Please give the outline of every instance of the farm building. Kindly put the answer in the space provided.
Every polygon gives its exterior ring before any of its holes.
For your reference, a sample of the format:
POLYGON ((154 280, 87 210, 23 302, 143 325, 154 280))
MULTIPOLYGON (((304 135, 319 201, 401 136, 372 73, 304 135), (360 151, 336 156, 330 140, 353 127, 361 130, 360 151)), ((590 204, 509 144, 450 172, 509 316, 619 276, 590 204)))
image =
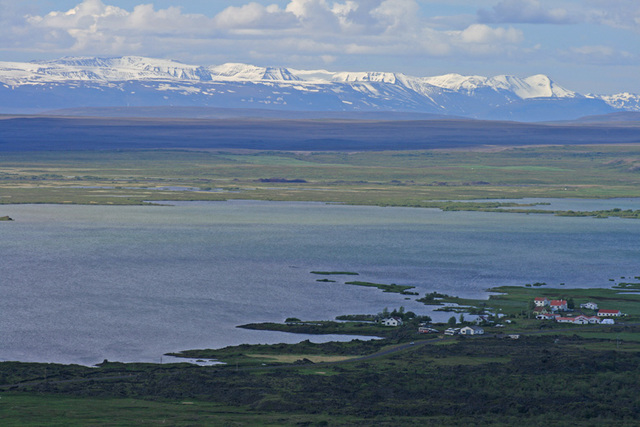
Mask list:
POLYGON ((549 300, 545 297, 537 297, 533 299, 536 306, 537 307, 542 307, 549 306, 549 300))
POLYGON ((395 317, 391 317, 382 320, 382 325, 386 326, 395 327, 402 325, 402 319, 395 317))
POLYGON ((484 334, 484 329, 480 327, 476 326, 467 326, 460 329, 460 334, 463 335, 479 335, 484 334))
POLYGON ((612 310, 602 309, 598 311, 597 316, 600 317, 618 317, 622 315, 621 311, 619 310, 612 310))

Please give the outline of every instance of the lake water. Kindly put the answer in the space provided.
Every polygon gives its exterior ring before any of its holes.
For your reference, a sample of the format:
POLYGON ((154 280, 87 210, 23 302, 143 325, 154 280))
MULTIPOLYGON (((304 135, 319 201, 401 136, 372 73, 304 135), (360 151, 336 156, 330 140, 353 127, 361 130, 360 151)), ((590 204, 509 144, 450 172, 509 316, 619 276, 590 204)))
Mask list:
MULTIPOLYGON (((177 203, 173 206, 147 206, 125 207, 48 205, 0 205, 0 215, 11 215, 15 222, 0 222, 1 245, 0 274, 0 360, 14 360, 93 364, 107 360, 159 362, 162 353, 195 348, 214 348, 243 343, 297 342, 306 337, 291 334, 238 329, 234 326, 248 322, 281 321, 290 316, 311 320, 330 319, 340 314, 375 313, 400 306, 444 321, 451 314, 431 312, 429 308, 399 295, 342 283, 354 277, 335 278, 339 283, 318 283, 311 270, 353 271, 360 273, 357 280, 414 285, 419 293, 437 291, 461 296, 486 297, 485 289, 497 285, 521 285, 538 281, 554 285, 564 282, 567 287, 610 287, 610 278, 640 276, 640 220, 579 218, 502 213, 444 212, 432 209, 371 207, 299 203, 236 201, 177 203)), ((625 208, 640 209, 640 199, 625 199, 625 208)))

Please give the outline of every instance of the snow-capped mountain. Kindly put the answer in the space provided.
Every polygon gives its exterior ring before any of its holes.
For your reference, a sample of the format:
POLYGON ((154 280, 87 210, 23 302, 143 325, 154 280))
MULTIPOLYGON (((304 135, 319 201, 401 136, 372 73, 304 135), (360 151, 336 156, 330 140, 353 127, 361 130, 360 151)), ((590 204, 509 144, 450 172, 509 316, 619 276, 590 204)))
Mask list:
POLYGON ((544 75, 536 75, 525 78, 524 79, 512 76, 502 75, 490 78, 479 76, 464 76, 457 74, 449 74, 445 75, 425 78, 424 81, 435 86, 446 88, 457 91, 464 91, 468 94, 472 95, 475 91, 487 88, 495 91, 504 90, 513 93, 521 99, 540 98, 573 98, 578 95, 574 92, 563 88, 559 86, 548 77, 544 75))
POLYGON ((617 109, 625 111, 640 111, 640 95, 625 92, 617 94, 600 96, 606 103, 612 106, 617 109))
POLYGON ((128 56, 113 58, 82 57, 24 63, 0 62, 0 112, 35 112, 64 108, 120 106, 200 106, 234 108, 264 108, 282 110, 329 111, 386 111, 442 114, 468 117, 527 121, 568 119, 623 110, 640 111, 640 96, 628 94, 604 96, 582 95, 560 86, 543 74, 522 78, 503 75, 494 77, 468 76, 453 74, 431 77, 414 77, 399 73, 371 72, 332 72, 324 70, 301 70, 232 63, 215 66, 196 66, 168 60, 128 56))

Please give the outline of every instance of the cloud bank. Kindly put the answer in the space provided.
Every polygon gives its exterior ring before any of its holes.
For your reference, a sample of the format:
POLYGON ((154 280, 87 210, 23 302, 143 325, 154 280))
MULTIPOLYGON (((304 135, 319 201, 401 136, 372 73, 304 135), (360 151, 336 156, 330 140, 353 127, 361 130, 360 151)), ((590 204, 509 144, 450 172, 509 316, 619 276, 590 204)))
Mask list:
MULTIPOLYGON (((461 54, 484 55, 488 56, 509 54, 523 39, 521 31, 508 26, 492 26, 487 23, 470 23, 463 29, 434 29, 420 15, 420 6, 416 0, 291 0, 284 6, 259 4, 255 2, 229 7, 212 17, 199 14, 185 14, 179 6, 156 10, 152 4, 140 4, 129 10, 107 4, 101 0, 84 0, 71 9, 51 12, 41 15, 11 13, 16 18, 0 31, 5 44, 2 49, 28 49, 34 52, 58 53, 68 55, 91 54, 111 54, 178 55, 187 52, 203 56, 227 55, 245 51, 249 56, 279 58, 313 56, 330 59, 345 55, 383 55, 392 54, 442 56, 461 54)), ((0 5, 15 8, 12 3, 3 0, 0 5)))
POLYGON ((498 24, 511 23, 568 25, 573 24, 591 24, 640 32, 640 3, 636 0, 594 0, 574 1, 558 0, 552 1, 546 0, 501 0, 490 8, 482 8, 477 11, 478 22, 498 24))
POLYGON ((542 24, 571 24, 580 22, 583 19, 580 13, 572 12, 565 8, 551 8, 543 6, 538 0, 503 0, 497 4, 491 9, 480 9, 478 12, 479 21, 487 23, 519 23, 542 24))

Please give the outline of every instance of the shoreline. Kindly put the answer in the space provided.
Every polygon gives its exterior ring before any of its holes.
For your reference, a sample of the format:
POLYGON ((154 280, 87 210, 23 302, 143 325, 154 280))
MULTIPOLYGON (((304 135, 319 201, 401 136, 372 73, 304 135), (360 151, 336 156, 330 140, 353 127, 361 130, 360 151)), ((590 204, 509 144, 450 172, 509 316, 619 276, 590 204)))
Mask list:
MULTIPOLYGON (((478 299, 466 299, 440 294, 427 299, 430 294, 420 299, 426 306, 454 304, 457 308, 447 323, 432 322, 429 317, 411 322, 411 317, 406 325, 402 324, 399 329, 386 327, 376 323, 358 321, 338 322, 330 320, 313 321, 296 319, 283 323, 268 322, 239 325, 240 328, 310 334, 334 333, 337 329, 341 330, 362 331, 367 330, 382 336, 380 344, 389 343, 399 339, 398 343, 425 339, 425 335, 419 331, 418 324, 438 331, 437 335, 441 337, 446 327, 467 326, 474 323, 468 321, 470 316, 483 321, 475 323, 483 326, 489 334, 500 335, 536 333, 569 333, 582 325, 557 323, 536 319, 531 306, 536 296, 554 296, 560 298, 568 298, 572 306, 564 315, 576 317, 589 315, 594 316, 595 312, 590 309, 574 308, 573 304, 584 304, 594 302, 610 306, 615 304, 628 310, 622 319, 611 325, 599 324, 586 326, 585 331, 637 325, 640 318, 640 283, 619 282, 608 288, 555 288, 539 283, 520 286, 499 286, 486 290, 490 294, 486 300, 478 299), (413 327, 413 333, 407 331, 407 327, 413 327), (460 317, 459 321, 455 318, 457 313, 460 317)), ((223 354, 234 346, 222 349, 186 350, 170 355, 178 357, 200 357, 223 354)), ((253 345, 243 345, 238 346, 249 350, 253 345)), ((640 282, 640 275, 633 278, 640 282)), ((349 315, 354 317, 363 315, 349 315)))

